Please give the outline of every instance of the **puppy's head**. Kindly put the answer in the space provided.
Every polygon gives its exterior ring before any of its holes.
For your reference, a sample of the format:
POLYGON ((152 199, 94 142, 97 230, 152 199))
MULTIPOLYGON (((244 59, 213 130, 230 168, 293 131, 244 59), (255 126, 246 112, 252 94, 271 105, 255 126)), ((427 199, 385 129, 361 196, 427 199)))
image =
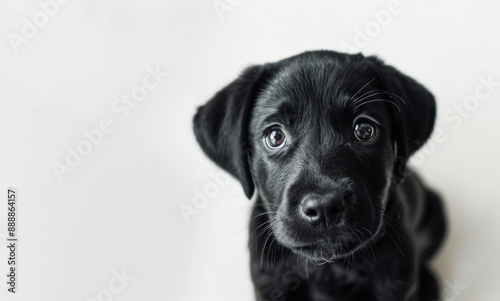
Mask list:
POLYGON ((280 244, 313 260, 331 260, 351 254, 378 234, 383 224, 384 208, 387 203, 390 188, 404 177, 407 160, 431 134, 435 116, 435 104, 433 96, 421 85, 376 58, 325 51, 306 53, 271 64, 249 68, 237 79, 215 95, 208 103, 199 108, 194 120, 194 130, 198 141, 205 153, 220 166, 240 180, 249 199, 256 189, 267 213, 273 233, 280 244))

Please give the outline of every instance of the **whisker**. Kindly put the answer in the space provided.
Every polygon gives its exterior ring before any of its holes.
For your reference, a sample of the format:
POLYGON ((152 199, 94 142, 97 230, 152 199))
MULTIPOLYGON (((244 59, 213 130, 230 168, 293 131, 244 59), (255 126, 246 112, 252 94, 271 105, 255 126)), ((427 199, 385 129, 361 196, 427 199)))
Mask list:
POLYGON ((376 79, 376 77, 375 77, 369 81, 358 90, 350 99, 350 101, 356 97, 362 90, 376 79))
MULTIPOLYGON (((254 243, 257 250, 258 246, 258 242, 259 238, 263 235, 265 231, 269 229, 271 226, 270 222, 269 221, 265 221, 267 222, 261 224, 259 227, 266 225, 253 241, 248 248, 250 251, 253 246, 254 243)), ((251 233, 255 232, 258 228, 257 228, 251 233)))
POLYGON ((352 101, 352 104, 355 105, 363 101, 364 100, 374 96, 383 94, 387 94, 387 92, 383 90, 373 90, 365 93, 352 101))
POLYGON ((268 235, 267 239, 265 241, 262 252, 261 257, 261 270, 263 267, 263 263, 264 253, 266 249, 266 245, 268 241, 271 236, 271 232, 268 231, 269 234, 268 235))
POLYGON ((357 109, 361 106, 365 105, 369 103, 378 102, 385 102, 389 103, 393 105, 397 108, 400 113, 401 111, 401 110, 399 106, 394 102, 386 99, 372 99, 374 100, 370 100, 356 106, 355 109, 357 109))

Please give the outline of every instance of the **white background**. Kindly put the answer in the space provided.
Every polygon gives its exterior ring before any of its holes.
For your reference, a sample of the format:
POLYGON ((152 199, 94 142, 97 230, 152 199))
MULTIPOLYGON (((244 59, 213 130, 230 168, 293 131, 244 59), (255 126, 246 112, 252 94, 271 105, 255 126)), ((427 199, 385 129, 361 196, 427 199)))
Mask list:
MULTIPOLYGON (((249 273, 246 247, 248 214, 251 205, 234 179, 209 200, 208 206, 185 221, 179 211, 179 204, 191 206, 195 193, 215 183, 209 173, 222 172, 204 156, 194 140, 190 123, 195 110, 248 65, 278 60, 307 50, 320 49, 343 50, 342 43, 354 45, 357 35, 376 20, 372 13, 387 9, 388 1, 297 1, 233 0, 233 9, 225 13, 222 21, 211 1, 69 1, 16 52, 9 39, 9 33, 21 34, 25 18, 31 20, 41 9, 37 1, 2 1, 0 12, 0 191, 0 231, 2 238, 0 253, 0 299, 40 301, 49 300, 111 300, 106 292, 114 270, 134 276, 120 292, 112 295, 112 300, 253 300, 253 293, 249 273), (19 236, 18 261, 18 294, 6 293, 6 189, 11 186, 18 189, 19 236), (59 182, 52 166, 55 162, 64 163, 68 146, 73 148, 86 138, 81 131, 95 129, 104 118, 113 120, 114 130, 59 182), (142 83, 147 67, 158 66, 169 75, 124 120, 110 109, 112 103, 142 83)), ((444 300, 498 300, 500 276, 498 263, 500 218, 500 158, 499 87, 453 123, 443 116, 475 93, 483 77, 500 81, 500 1, 420 1, 400 0, 400 9, 385 26, 373 27, 368 42, 360 47, 363 53, 377 55, 427 86, 437 97, 440 115, 436 123, 446 137, 424 155, 416 166, 429 185, 437 189, 445 199, 451 227, 445 246, 433 263, 438 274, 449 283, 456 282, 461 288, 455 293, 444 290, 444 300)))

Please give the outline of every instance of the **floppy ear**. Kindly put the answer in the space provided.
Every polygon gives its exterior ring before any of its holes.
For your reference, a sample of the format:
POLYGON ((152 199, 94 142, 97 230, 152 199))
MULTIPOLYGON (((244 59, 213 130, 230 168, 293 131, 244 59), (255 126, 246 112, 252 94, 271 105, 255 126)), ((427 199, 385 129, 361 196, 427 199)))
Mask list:
POLYGON ((393 67, 386 65, 379 61, 382 65, 380 68, 379 79, 382 84, 390 94, 393 100, 399 104, 401 111, 394 110, 394 136, 397 147, 396 162, 394 173, 397 181, 401 182, 405 176, 407 161, 429 138, 434 127, 436 112, 436 105, 434 97, 424 86, 397 70, 393 67))
POLYGON ((254 191, 254 185, 249 167, 249 158, 251 150, 248 140, 248 127, 251 110, 259 88, 260 83, 263 79, 263 66, 253 66, 246 69, 237 79, 221 90, 203 106, 199 107, 193 121, 194 132, 197 140, 206 155, 219 166, 234 176, 241 182, 246 196, 250 199, 254 191))

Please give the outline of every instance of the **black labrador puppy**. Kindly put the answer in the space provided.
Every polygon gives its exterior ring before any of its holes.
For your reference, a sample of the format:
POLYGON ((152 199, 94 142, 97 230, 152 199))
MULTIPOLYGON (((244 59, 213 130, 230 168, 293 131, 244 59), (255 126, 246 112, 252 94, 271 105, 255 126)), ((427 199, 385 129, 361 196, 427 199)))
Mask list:
POLYGON ((444 239, 445 221, 442 205, 437 195, 425 187, 416 175, 406 167, 408 159, 429 137, 433 129, 436 112, 434 96, 419 83, 376 58, 325 51, 314 51, 304 53, 278 62, 247 68, 240 77, 221 90, 199 110, 194 118, 194 131, 198 142, 208 157, 240 181, 248 199, 256 193, 250 228, 251 272, 257 300, 366 300, 395 301, 410 300, 431 301, 439 299, 438 284, 426 265, 444 239))

